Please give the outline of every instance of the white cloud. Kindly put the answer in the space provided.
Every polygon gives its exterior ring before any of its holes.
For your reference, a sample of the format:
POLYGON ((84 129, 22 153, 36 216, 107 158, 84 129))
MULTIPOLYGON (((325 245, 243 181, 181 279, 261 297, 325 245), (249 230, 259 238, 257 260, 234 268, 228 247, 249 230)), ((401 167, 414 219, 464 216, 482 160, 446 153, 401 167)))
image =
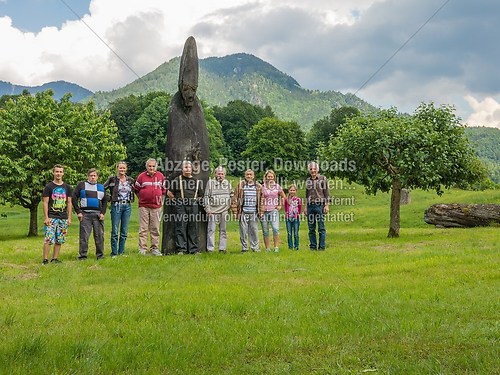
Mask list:
POLYGON ((467 123, 471 126, 478 126, 495 127, 500 129, 500 103, 491 97, 487 97, 483 100, 479 101, 471 95, 467 95, 465 99, 469 104, 474 111, 467 119, 467 123))

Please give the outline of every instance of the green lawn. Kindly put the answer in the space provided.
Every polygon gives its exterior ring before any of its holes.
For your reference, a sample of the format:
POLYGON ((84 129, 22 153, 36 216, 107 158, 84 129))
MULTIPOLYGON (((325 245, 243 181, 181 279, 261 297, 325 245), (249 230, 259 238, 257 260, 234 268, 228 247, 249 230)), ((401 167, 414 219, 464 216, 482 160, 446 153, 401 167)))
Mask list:
MULTIPOLYGON (((436 229, 423 221, 423 211, 433 203, 500 203, 500 191, 471 192, 452 190, 439 197, 430 192, 412 191, 412 204, 402 207, 400 239, 387 239, 389 219, 389 195, 366 196, 359 187, 333 190, 334 196, 348 198, 330 209, 333 217, 341 211, 355 220, 327 223, 327 249, 324 253, 307 251, 307 224, 301 224, 301 250, 297 252, 286 250, 286 233, 283 222, 281 253, 257 253, 241 254, 236 222, 229 223, 229 254, 205 254, 198 256, 145 257, 137 255, 137 209, 133 213, 127 249, 129 256, 112 259, 77 261, 78 225, 74 223, 62 251, 62 264, 42 266, 42 219, 39 238, 25 238, 28 228, 28 210, 0 206, 0 234, 0 374, 299 374, 500 374, 500 336, 500 228, 436 229)), ((106 224, 106 256, 109 252, 109 214, 106 224)))

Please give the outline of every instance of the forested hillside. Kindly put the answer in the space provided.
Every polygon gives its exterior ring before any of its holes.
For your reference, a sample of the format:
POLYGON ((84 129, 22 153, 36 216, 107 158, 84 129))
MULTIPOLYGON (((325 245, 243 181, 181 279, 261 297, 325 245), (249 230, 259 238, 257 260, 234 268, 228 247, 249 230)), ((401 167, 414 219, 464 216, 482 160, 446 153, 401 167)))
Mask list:
MULTIPOLYGON (((375 111, 375 107, 352 94, 345 94, 335 91, 322 92, 303 89, 296 80, 275 68, 271 65, 252 55, 241 53, 222 57, 212 57, 200 60, 199 84, 198 93, 199 98, 211 105, 223 106, 233 100, 241 100, 264 107, 269 105, 281 120, 295 121, 305 130, 309 129, 315 121, 328 115, 332 109, 348 105, 358 108, 363 112, 375 111)), ((163 64, 152 72, 122 88, 108 92, 95 92, 94 99, 99 107, 104 107, 118 98, 133 94, 137 95, 159 90, 172 94, 177 91, 179 62, 178 56, 163 64)))
POLYGON ((500 129, 484 127, 471 127, 466 129, 466 133, 471 143, 476 150, 480 159, 484 162, 489 172, 489 176, 495 183, 500 184, 500 129))

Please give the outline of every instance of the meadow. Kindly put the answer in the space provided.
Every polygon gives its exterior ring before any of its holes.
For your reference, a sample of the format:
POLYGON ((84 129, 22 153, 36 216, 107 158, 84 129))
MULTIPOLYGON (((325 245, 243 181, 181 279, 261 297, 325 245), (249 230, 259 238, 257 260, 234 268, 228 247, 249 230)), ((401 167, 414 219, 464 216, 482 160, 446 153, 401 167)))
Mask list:
MULTIPOLYGON (((389 195, 366 196, 360 186, 340 186, 333 194, 341 199, 331 209, 331 220, 327 224, 327 249, 323 252, 308 251, 307 226, 303 221, 300 228, 301 250, 287 250, 285 228, 282 222, 280 253, 240 253, 237 225, 234 221, 229 224, 229 254, 151 257, 137 255, 137 209, 133 211, 127 247, 128 256, 101 260, 77 261, 78 225, 75 216, 60 258, 61 264, 42 265, 43 220, 40 209, 39 238, 26 238, 29 212, 18 207, 0 206, 0 368, 0 374, 407 374, 500 374, 500 228, 496 226, 464 229, 437 229, 423 221, 424 209, 435 203, 500 203, 500 190, 478 192, 450 190, 440 197, 431 192, 412 191, 412 204, 402 206, 400 238, 388 239, 389 195)), ((110 221, 106 216, 106 256, 109 252, 110 221)), ((92 245, 90 255, 96 254, 92 245)))

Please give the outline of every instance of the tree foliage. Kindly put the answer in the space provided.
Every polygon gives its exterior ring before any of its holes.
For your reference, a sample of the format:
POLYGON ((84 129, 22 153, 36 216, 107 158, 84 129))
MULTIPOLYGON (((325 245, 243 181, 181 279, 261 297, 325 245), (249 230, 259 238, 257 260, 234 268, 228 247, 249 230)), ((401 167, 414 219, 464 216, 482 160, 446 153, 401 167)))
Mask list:
POLYGON ((359 115, 360 111, 355 107, 349 106, 345 106, 333 109, 329 115, 315 122, 307 135, 307 140, 309 145, 310 151, 309 151, 311 159, 316 159, 317 155, 318 145, 322 143, 328 142, 331 136, 335 137, 339 129, 345 122, 348 118, 359 115))
POLYGON ((116 162, 125 157, 125 149, 119 141, 116 126, 109 116, 109 112, 97 113, 94 104, 90 102, 84 105, 72 103, 68 94, 58 102, 53 99, 53 91, 48 91, 34 95, 22 95, 12 100, 7 101, 0 111, 0 181, 2 188, 0 192, 0 202, 20 205, 30 210, 30 223, 29 236, 37 236, 37 211, 44 185, 53 179, 51 168, 56 164, 63 164, 65 168, 65 180, 74 185, 78 180, 86 178, 86 173, 89 168, 96 167, 104 177, 113 170, 116 162))
POLYGON ((298 124, 294 122, 287 122, 274 118, 266 117, 258 122, 248 133, 248 147, 241 155, 248 160, 262 162, 264 169, 273 168, 279 177, 296 178, 304 175, 306 170, 297 166, 302 166, 301 162, 305 162, 307 158, 307 151, 305 145, 305 135, 298 124))
POLYGON ((265 108, 239 100, 229 102, 225 107, 213 106, 213 112, 216 119, 220 122, 225 141, 229 149, 230 154, 228 155, 230 160, 237 161, 242 158, 242 153, 247 148, 248 140, 247 136, 252 127, 265 117, 274 117, 274 113, 270 107, 265 108))
POLYGON ((375 194, 379 191, 388 192, 392 190, 391 201, 391 220, 389 237, 399 237, 400 192, 402 187, 434 190, 439 194, 443 194, 443 189, 459 183, 473 183, 482 179, 484 175, 484 170, 464 133, 464 128, 452 107, 444 105, 439 107, 423 103, 416 110, 413 116, 398 116, 396 109, 383 110, 377 113, 350 118, 340 130, 336 138, 332 138, 329 144, 319 152, 324 159, 337 160, 346 159, 355 163, 355 167, 335 171, 336 176, 346 178, 351 182, 361 183, 369 194, 375 194))

